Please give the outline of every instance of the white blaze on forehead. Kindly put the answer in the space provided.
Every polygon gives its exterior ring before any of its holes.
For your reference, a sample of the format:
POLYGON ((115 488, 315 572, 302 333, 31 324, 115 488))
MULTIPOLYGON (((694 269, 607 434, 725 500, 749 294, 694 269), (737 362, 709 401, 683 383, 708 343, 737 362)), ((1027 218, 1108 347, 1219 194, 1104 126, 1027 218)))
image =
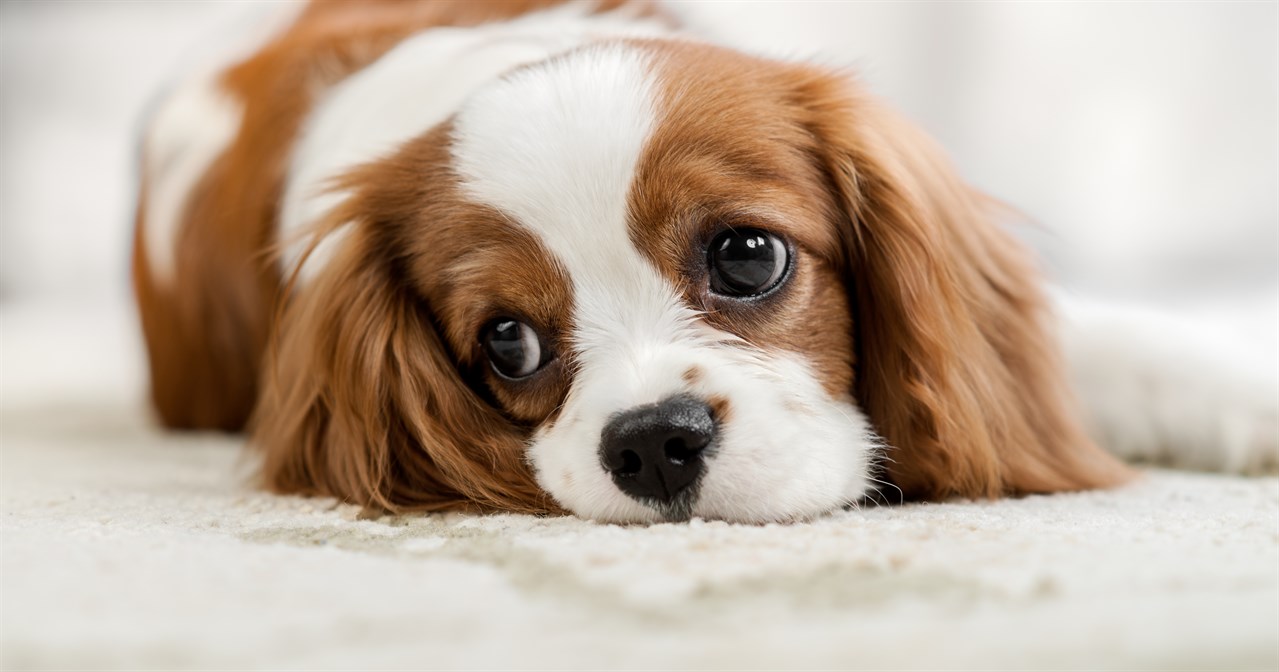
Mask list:
POLYGON ((620 45, 596 45, 513 73, 473 95, 454 120, 453 161, 468 196, 497 208, 538 237, 571 279, 574 295, 572 340, 579 365, 565 404, 563 420, 545 428, 530 446, 529 456, 541 484, 563 504, 579 514, 613 520, 652 520, 656 513, 621 493, 602 469, 595 449, 605 420, 616 411, 661 399, 678 390, 679 373, 662 364, 672 343, 692 342, 693 314, 631 241, 628 226, 628 198, 637 166, 656 121, 656 88, 643 52, 620 45))
POLYGON ((455 165, 469 196, 497 208, 538 235, 566 271, 574 284, 576 334, 585 366, 605 356, 633 357, 643 352, 644 344, 669 342, 687 323, 692 313, 682 306, 675 291, 637 250, 628 233, 628 197, 638 161, 655 124, 657 88, 643 52, 619 44, 588 48, 514 73, 470 98, 455 120, 453 151, 455 165))
MULTIPOLYGON (((520 65, 540 61, 605 37, 654 36, 664 31, 657 21, 634 19, 626 7, 596 15, 594 2, 573 2, 524 15, 516 19, 468 27, 433 27, 411 36, 370 65, 328 91, 306 121, 293 155, 281 207, 280 236, 285 244, 284 268, 291 271, 311 242, 305 233, 348 194, 329 191, 332 180, 358 165, 377 160, 451 116, 473 92, 520 65)), ((322 241, 300 270, 303 285, 320 270, 343 242, 345 227, 322 241)), ((525 107, 519 100, 501 111, 521 115, 525 107)))

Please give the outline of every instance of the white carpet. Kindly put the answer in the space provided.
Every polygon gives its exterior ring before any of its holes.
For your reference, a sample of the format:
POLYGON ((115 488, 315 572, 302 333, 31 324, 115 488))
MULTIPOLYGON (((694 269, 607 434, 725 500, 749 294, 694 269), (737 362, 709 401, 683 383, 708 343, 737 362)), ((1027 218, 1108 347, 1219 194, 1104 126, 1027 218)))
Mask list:
POLYGON ((4 669, 53 668, 626 668, 1185 669, 1276 669, 1279 665, 1279 481, 1153 471, 1136 484, 1116 491, 995 502, 881 507, 841 513, 806 525, 754 527, 707 523, 637 527, 598 525, 569 518, 426 516, 361 520, 357 509, 327 501, 266 496, 244 487, 238 438, 214 436, 170 436, 151 430, 137 401, 137 353, 126 314, 113 309, 53 310, 3 307, 2 482, 2 660, 4 669))

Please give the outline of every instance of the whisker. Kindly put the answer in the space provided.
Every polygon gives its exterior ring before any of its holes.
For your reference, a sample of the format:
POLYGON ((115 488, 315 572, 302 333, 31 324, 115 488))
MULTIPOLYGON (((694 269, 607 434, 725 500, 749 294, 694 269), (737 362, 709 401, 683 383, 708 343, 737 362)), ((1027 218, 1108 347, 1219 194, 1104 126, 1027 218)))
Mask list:
MULTIPOLYGON (((871 482, 881 484, 895 489, 899 494, 899 500, 898 505, 904 505, 904 493, 900 488, 891 482, 879 479, 868 475, 867 477, 871 482)), ((882 496, 884 492, 877 490, 882 496)), ((885 505, 889 504, 885 499, 885 505)))

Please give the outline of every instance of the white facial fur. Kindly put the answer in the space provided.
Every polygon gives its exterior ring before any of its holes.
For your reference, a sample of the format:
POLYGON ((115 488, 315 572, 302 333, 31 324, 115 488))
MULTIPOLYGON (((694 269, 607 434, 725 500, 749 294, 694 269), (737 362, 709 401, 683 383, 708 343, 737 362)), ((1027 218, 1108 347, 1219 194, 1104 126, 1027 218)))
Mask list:
POLYGON ((537 235, 572 279, 574 296, 572 340, 579 365, 559 419, 538 432, 528 450, 542 487, 577 515, 611 521, 654 521, 660 514, 623 494, 603 469, 598 454, 601 430, 613 414, 683 393, 728 399, 731 411, 719 428, 691 515, 754 522, 802 518, 834 508, 864 495, 876 442, 863 416, 847 396, 832 399, 798 355, 757 349, 704 323, 631 243, 628 233, 628 196, 635 168, 657 119, 656 88, 643 53, 622 46, 592 47, 515 73, 477 92, 455 117, 454 163, 470 197, 499 209, 537 235), (688 383, 683 374, 695 365, 703 374, 688 383))

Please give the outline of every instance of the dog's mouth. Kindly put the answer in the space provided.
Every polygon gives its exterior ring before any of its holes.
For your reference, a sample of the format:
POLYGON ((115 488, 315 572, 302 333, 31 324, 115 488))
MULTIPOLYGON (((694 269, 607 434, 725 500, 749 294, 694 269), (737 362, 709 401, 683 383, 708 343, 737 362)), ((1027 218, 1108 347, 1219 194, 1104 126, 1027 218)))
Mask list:
POLYGON ((697 504, 699 486, 701 478, 700 473, 692 483, 665 499, 660 499, 652 497, 632 497, 637 501, 656 512, 662 518, 663 522, 686 522, 692 518, 694 506, 697 504))

